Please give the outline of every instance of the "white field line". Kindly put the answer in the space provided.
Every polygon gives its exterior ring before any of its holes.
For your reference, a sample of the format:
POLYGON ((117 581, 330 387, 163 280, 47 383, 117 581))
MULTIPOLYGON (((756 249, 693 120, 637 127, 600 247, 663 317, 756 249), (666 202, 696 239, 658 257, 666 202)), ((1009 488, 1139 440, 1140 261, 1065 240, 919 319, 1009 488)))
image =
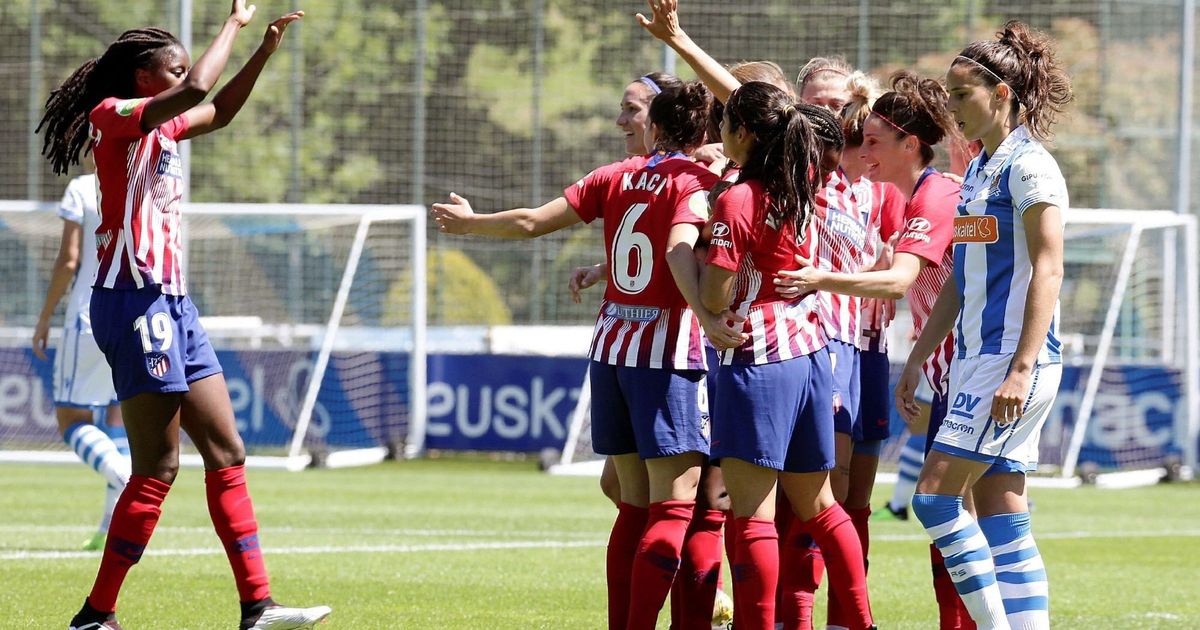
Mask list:
MULTIPOLYGON (((266 552, 272 555, 309 555, 357 553, 405 553, 529 549, 556 549, 602 547, 607 543, 602 540, 586 541, 522 541, 411 545, 370 545, 291 547, 267 547, 266 552)), ((44 560, 96 558, 101 552, 81 551, 13 551, 0 553, 0 560, 6 561, 27 560, 44 560)), ((223 555, 226 551, 217 547, 203 548, 153 549, 147 553, 153 556, 194 556, 223 555)))
MULTIPOLYGON (((368 536, 372 535, 391 536, 431 537, 532 538, 572 538, 593 539, 599 536, 607 536, 607 532, 589 532, 554 530, 490 530, 456 529, 380 528, 331 528, 309 527, 274 526, 259 529, 267 535, 278 534, 351 535, 368 536)), ((95 531, 95 525, 65 525, 49 526, 32 524, 0 524, 0 532, 79 532, 90 533, 95 531)), ((211 526, 164 526, 155 528, 155 532, 180 533, 199 533, 214 532, 211 526)))
MULTIPOLYGON (((270 554, 301 555, 316 555, 336 553, 407 553, 523 549, 561 549, 601 547, 607 545, 600 533, 578 533, 592 540, 493 541, 469 543, 397 544, 374 545, 267 547, 270 554)), ((1200 530, 1117 532, 1076 531, 1039 533, 1034 536, 1039 539, 1174 538, 1189 538, 1200 537, 1200 530)), ((43 560, 93 558, 101 554, 97 551, 10 550, 0 552, 0 560, 43 560)), ((224 554, 224 550, 217 547, 152 549, 149 553, 154 556, 195 556, 224 554)), ((925 542, 929 539, 923 534, 882 534, 871 537, 876 541, 891 542, 925 542)), ((72 526, 40 527, 44 531, 90 531, 90 528, 72 526)), ((346 529, 345 533, 361 533, 365 531, 391 532, 396 534, 406 530, 360 530, 346 529)), ((454 531, 480 533, 472 530, 410 530, 432 535, 436 532, 454 531)), ((325 532, 330 530, 318 529, 290 528, 294 532, 325 532)), ((184 531, 207 530, 203 528, 162 528, 166 530, 184 531)), ((2 526, 0 530, 14 530, 17 526, 2 526)))

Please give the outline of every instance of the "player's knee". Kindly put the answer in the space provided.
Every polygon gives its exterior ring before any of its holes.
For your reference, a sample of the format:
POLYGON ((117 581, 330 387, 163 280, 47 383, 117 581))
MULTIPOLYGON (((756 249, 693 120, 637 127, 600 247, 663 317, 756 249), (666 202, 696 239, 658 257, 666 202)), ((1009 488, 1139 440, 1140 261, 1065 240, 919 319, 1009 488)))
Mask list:
POLYGON ((620 486, 619 482, 615 474, 610 475, 602 475, 599 483, 602 493, 611 501, 615 504, 619 504, 621 499, 620 486))

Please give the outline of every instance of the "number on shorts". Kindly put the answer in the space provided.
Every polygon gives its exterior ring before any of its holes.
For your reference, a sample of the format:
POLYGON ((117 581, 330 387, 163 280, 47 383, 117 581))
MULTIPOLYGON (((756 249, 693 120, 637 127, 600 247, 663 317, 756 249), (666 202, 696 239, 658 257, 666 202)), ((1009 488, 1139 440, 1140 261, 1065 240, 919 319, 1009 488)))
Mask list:
POLYGON ((156 312, 152 316, 148 325, 146 316, 139 316, 134 323, 134 328, 140 335, 144 352, 148 353, 154 351, 152 337, 162 342, 160 351, 165 352, 171 347, 173 340, 173 331, 169 316, 162 312, 156 312))
POLYGON ((648 203, 635 203, 628 208, 618 226, 611 253, 613 279, 617 288, 626 294, 638 294, 649 285, 653 270, 653 255, 651 239, 645 234, 634 230, 635 225, 648 207, 648 203), (636 267, 631 275, 629 256, 632 251, 636 251, 637 257, 636 267))

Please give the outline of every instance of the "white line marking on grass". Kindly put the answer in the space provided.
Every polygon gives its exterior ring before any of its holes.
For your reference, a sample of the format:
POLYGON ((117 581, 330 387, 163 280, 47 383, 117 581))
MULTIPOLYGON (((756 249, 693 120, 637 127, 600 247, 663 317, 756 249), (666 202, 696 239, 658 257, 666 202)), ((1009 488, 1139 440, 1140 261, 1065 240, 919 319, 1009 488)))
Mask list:
MULTIPOLYGON (((267 534, 318 534, 375 535, 425 537, 444 537, 531 538, 544 537, 593 539, 599 536, 606 536, 608 532, 597 531, 585 532, 576 531, 530 530, 491 530, 445 529, 389 528, 315 528, 284 526, 260 528, 260 532, 267 534)), ((21 525, 8 524, 0 525, 0 532, 95 532, 95 525, 62 525, 48 526, 30 523, 21 525)), ((213 532, 213 527, 167 526, 155 528, 155 532, 194 533, 213 532)))
MULTIPOLYGON (((1120 538, 1170 538, 1174 537, 1185 538, 1200 537, 1200 530, 1179 530, 1175 531, 1145 531, 1125 532, 1103 531, 1105 532, 1085 531, 1051 532, 1034 532, 1034 539, 1097 539, 1120 538)), ((891 542, 929 541, 928 536, 923 534, 872 534, 871 540, 891 542)))
MULTIPOLYGON (((601 547, 608 543, 603 540, 585 541, 525 541, 413 545, 356 545, 352 546, 268 547, 264 552, 274 555, 315 555, 337 553, 402 553, 476 551, 482 550, 539 549, 557 549, 601 547)), ((97 551, 14 551, 0 553, 0 560, 44 560, 94 558, 101 554, 97 551)), ((225 551, 217 546, 204 548, 152 549, 146 553, 151 556, 193 556, 224 555, 225 551)))

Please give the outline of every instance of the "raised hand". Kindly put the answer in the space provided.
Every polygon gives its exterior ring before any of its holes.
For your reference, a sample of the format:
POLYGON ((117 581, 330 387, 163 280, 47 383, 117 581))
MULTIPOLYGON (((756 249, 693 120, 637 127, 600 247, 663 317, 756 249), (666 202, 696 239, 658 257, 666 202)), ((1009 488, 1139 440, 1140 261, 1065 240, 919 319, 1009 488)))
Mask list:
POLYGON ((246 26, 252 19, 256 11, 256 6, 252 4, 247 6, 244 0, 234 0, 231 9, 230 18, 237 22, 241 26, 246 26))
POLYGON ((305 15, 304 11, 295 11, 282 16, 270 23, 263 38, 261 49, 268 53, 273 53, 278 47, 287 28, 291 23, 299 20, 305 15))
POLYGON ((645 28, 651 35, 667 44, 685 34, 679 24, 678 17, 678 0, 648 0, 647 3, 651 10, 652 19, 648 19, 641 13, 636 14, 636 18, 639 24, 645 28))
POLYGON ((435 203, 432 207, 431 216, 437 224, 441 232, 452 234, 469 234, 469 221, 475 215, 468 200, 451 191, 449 203, 435 203))

